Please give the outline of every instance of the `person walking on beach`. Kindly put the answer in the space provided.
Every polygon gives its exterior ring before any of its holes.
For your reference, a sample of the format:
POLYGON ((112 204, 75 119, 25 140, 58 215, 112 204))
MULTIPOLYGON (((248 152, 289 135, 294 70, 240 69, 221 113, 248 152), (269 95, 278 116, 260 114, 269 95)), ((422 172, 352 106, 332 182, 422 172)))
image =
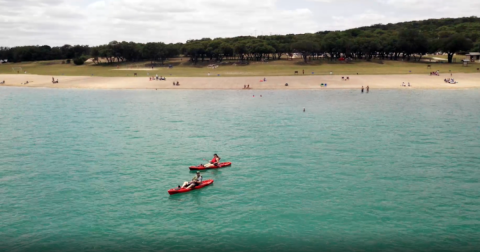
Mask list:
POLYGON ((364 93, 364 87, 362 85, 361 92, 362 93, 364 93))
POLYGON ((302 71, 302 72, 304 76, 304 68, 302 71))

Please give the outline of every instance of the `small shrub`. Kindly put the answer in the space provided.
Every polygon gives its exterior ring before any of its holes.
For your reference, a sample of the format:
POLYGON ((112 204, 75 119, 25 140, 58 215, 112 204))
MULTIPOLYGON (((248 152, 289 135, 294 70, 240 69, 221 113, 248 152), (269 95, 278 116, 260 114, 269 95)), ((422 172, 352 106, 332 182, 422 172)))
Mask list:
POLYGON ((82 65, 86 62, 87 58, 83 56, 81 56, 79 57, 74 59, 73 61, 75 65, 82 65))

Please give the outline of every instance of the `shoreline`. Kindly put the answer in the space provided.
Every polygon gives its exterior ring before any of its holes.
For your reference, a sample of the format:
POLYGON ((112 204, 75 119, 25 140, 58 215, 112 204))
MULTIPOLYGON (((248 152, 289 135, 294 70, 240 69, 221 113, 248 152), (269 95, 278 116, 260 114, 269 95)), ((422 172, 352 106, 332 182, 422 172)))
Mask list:
POLYGON ((444 82, 445 78, 450 78, 449 74, 437 76, 421 75, 359 75, 347 76, 351 79, 345 82, 340 75, 296 76, 272 76, 266 77, 267 82, 260 82, 264 79, 260 77, 167 77, 166 81, 149 80, 148 76, 138 77, 101 77, 79 76, 54 76, 55 80, 59 79, 59 83, 53 84, 51 76, 23 74, 0 74, 0 82, 5 80, 5 84, 0 84, 0 87, 54 88, 69 89, 96 89, 113 90, 117 89, 132 90, 145 89, 178 90, 243 90, 247 91, 262 90, 319 90, 342 89, 359 89, 363 86, 373 89, 471 89, 480 88, 480 73, 459 73, 452 76, 458 84, 449 84, 444 82), (172 81, 179 82, 181 86, 173 86, 172 81), (411 87, 402 87, 403 82, 407 85, 410 81, 411 87), (250 89, 243 89, 244 85, 250 85, 250 89), (321 83, 327 83, 327 87, 322 87, 321 83), (289 83, 287 88, 284 83, 289 83))

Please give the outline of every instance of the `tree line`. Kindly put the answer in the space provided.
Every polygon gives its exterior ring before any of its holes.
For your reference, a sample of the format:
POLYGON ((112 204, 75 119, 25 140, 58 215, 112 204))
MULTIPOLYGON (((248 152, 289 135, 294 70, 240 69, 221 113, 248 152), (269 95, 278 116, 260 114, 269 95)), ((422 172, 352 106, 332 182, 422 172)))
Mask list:
POLYGON ((201 61, 212 61, 235 60, 241 62, 272 60, 278 60, 284 57, 290 57, 294 54, 301 55, 305 62, 318 59, 335 60, 342 58, 368 61, 373 59, 390 60, 409 60, 420 61, 424 54, 442 52, 448 54, 448 60, 451 64, 454 53, 462 53, 470 51, 480 51, 480 18, 476 17, 434 19, 393 24, 380 24, 341 31, 327 31, 305 34, 297 34, 262 36, 242 36, 231 38, 224 38, 189 40, 185 43, 167 44, 161 42, 151 43, 120 42, 113 41, 105 45, 91 47, 86 45, 65 45, 60 47, 38 46, 0 47, 0 59, 6 59, 11 62, 51 60, 58 59, 73 59, 76 64, 83 64, 87 58, 93 58, 94 62, 98 63, 100 58, 104 59, 109 63, 129 61, 148 61, 164 63, 165 60, 182 55, 195 64, 201 61))

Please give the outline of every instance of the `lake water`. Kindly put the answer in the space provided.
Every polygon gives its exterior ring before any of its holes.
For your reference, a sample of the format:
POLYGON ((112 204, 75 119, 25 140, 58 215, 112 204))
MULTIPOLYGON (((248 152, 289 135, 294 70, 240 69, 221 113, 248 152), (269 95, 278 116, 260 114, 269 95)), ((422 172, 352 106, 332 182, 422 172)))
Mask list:
POLYGON ((0 88, 0 251, 312 251, 479 251, 480 245, 480 90, 443 91, 439 90, 374 90, 369 94, 360 94, 359 90, 310 91, 235 91, 75 90, 0 88), (181 195, 169 196, 166 191, 193 177, 187 166, 205 163, 214 153, 218 153, 223 161, 233 161, 232 168, 203 172, 204 179, 215 179, 213 186, 181 195))

